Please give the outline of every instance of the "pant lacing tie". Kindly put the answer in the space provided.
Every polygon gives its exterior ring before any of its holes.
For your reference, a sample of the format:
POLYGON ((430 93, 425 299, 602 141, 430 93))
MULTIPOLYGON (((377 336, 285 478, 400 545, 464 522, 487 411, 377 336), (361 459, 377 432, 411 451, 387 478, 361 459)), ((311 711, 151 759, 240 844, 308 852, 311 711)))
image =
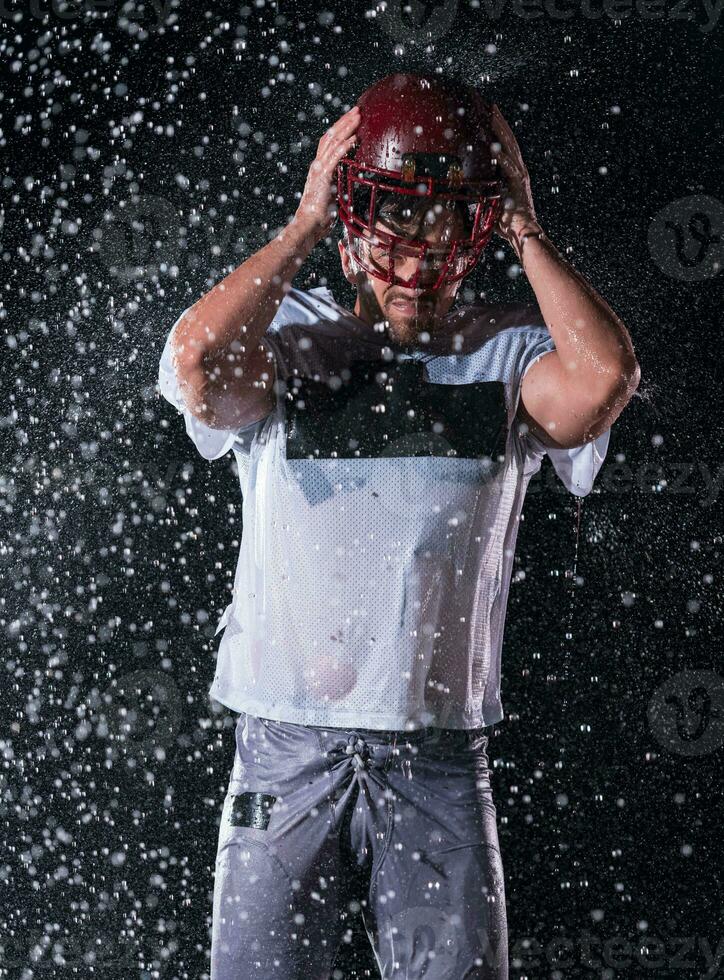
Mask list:
POLYGON ((363 738, 356 734, 349 735, 345 749, 346 754, 352 756, 351 760, 354 767, 358 770, 365 769, 369 758, 369 748, 363 738))

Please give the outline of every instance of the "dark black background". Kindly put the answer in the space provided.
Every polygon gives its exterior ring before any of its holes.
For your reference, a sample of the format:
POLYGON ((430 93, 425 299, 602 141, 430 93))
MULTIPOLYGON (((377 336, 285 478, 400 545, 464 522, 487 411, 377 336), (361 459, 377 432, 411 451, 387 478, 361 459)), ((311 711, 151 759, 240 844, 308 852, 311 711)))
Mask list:
MULTIPOLYGON (((374 79, 395 70, 453 69, 491 94, 514 127, 530 169, 538 214, 549 235, 610 302, 631 333, 642 371, 641 387, 613 429, 609 453, 593 493, 582 502, 576 558, 577 504, 545 462, 526 499, 504 641, 504 721, 494 727, 489 748, 506 880, 512 977, 702 976, 722 941, 718 838, 722 812, 722 679, 716 672, 722 651, 721 275, 711 263, 722 258, 721 188, 722 24, 694 3, 632 6, 618 21, 602 3, 535 6, 414 3, 408 15, 393 1, 371 17, 372 4, 148 5, 90 2, 68 6, 38 2, 3 6, 2 166, 3 494, 4 669, 0 814, 6 844, 0 864, 0 977, 201 977, 207 976, 213 864, 221 805, 233 756, 234 713, 207 698, 216 653, 215 624, 230 595, 241 527, 241 503, 231 455, 210 464, 197 455, 179 417, 155 390, 158 360, 167 331, 181 311, 267 240, 292 215, 320 135, 374 79), (570 659, 570 682, 559 680, 564 656, 570 659)), ((510 252, 496 242, 465 286, 490 298, 530 298, 510 252)), ((341 302, 352 302, 332 240, 318 246, 294 283, 303 287, 327 283, 341 302)), ((340 977, 378 976, 362 932, 337 963, 340 977)))

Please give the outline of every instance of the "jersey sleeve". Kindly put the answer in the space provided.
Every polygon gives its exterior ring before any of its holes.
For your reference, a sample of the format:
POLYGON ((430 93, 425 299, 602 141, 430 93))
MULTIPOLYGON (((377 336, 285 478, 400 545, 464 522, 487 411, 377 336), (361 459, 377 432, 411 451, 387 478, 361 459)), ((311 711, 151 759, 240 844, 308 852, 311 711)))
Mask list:
POLYGON ((607 453, 610 437, 610 427, 593 440, 576 447, 566 448, 555 448, 546 446, 530 431, 520 435, 514 418, 519 402, 523 378, 532 365, 548 353, 557 349, 547 328, 543 325, 522 330, 513 381, 513 393, 512 408, 513 426, 522 449, 528 457, 540 459, 547 453, 557 475, 569 492, 581 497, 589 494, 607 453))
MULTIPOLYGON (((254 439, 271 416, 282 418, 288 380, 294 373, 313 374, 319 369, 319 345, 312 339, 320 322, 328 317, 330 309, 327 301, 332 295, 326 287, 314 287, 306 291, 293 287, 286 292, 262 338, 262 343, 272 355, 270 364, 274 372, 275 407, 264 417, 245 426, 228 429, 211 428, 194 416, 184 402, 183 392, 174 368, 171 345, 174 332, 180 321, 190 307, 183 311, 169 332, 160 361, 158 383, 162 395, 183 414, 187 433, 202 456, 208 460, 218 459, 232 448, 243 454, 249 454, 254 439)), ((334 335, 327 341, 334 348, 334 335)))
MULTIPOLYGON (((257 420, 247 425, 227 429, 210 427, 195 416, 184 402, 183 390, 175 370, 171 345, 174 332, 180 321, 190 307, 181 313, 173 325, 167 337, 159 364, 158 382, 161 394, 183 415, 186 431, 201 456, 208 460, 215 460, 224 455, 234 446, 242 451, 248 451, 251 440, 260 427, 263 419, 257 420)), ((286 297, 279 306, 276 314, 262 340, 267 342, 272 331, 278 329, 279 325, 287 319, 286 297)), ((274 355, 273 368, 276 364, 276 344, 265 343, 274 355)))

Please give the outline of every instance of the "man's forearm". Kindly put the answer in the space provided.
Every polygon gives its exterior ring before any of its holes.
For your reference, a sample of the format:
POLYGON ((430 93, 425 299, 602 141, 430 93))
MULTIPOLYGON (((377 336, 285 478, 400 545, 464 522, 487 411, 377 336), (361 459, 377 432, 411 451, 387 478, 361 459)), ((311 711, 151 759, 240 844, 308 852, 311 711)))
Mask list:
POLYGON ((637 370, 636 358, 627 329, 601 296, 560 254, 550 240, 531 236, 521 241, 524 234, 541 230, 538 223, 529 222, 516 228, 513 242, 524 270, 534 292, 542 315, 555 343, 562 367, 580 386, 592 386, 597 389, 615 389, 633 378, 637 370))
POLYGON ((313 249, 318 239, 314 232, 295 218, 279 235, 258 251, 196 302, 188 311, 177 326, 174 341, 176 357, 180 366, 190 368, 194 363, 210 366, 231 355, 243 374, 244 354, 256 351, 260 341, 299 269, 313 249))

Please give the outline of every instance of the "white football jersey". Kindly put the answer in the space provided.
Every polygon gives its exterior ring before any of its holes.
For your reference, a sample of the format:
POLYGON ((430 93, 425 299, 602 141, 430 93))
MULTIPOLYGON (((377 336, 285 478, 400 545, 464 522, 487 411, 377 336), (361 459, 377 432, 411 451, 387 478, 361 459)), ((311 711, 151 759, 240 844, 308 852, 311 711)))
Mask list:
POLYGON ((411 353, 385 346, 388 339, 338 304, 326 286, 305 291, 294 288, 286 295, 264 337, 276 369, 275 407, 266 417, 239 430, 211 429, 193 416, 183 403, 170 353, 171 330, 161 358, 159 380, 162 395, 183 412, 187 432, 206 460, 235 452, 243 501, 243 530, 232 598, 216 630, 224 629, 210 695, 235 711, 314 726, 407 730, 427 726, 467 728, 493 724, 504 717, 500 694, 502 639, 515 544, 524 494, 546 451, 569 492, 587 495, 607 453, 610 430, 576 449, 547 449, 514 418, 523 374, 540 357, 556 348, 536 306, 474 304, 448 312, 440 332, 411 353))

